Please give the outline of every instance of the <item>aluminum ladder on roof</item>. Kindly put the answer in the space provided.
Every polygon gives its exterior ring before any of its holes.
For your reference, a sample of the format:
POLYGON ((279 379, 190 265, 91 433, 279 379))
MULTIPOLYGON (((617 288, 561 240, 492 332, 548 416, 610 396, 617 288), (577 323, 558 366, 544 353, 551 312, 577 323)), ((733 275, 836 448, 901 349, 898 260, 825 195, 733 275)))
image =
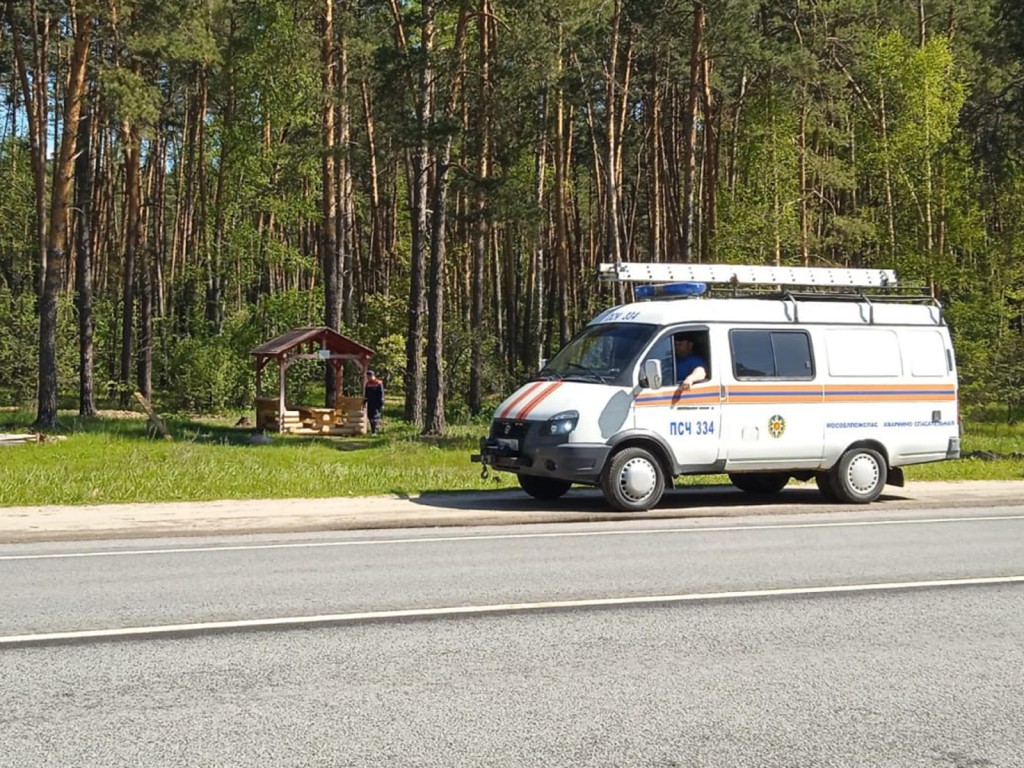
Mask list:
POLYGON ((682 263, 638 263, 620 262, 599 264, 598 277, 602 280, 626 282, 663 282, 692 281, 716 284, 739 285, 806 286, 893 288, 898 287, 895 270, 806 267, 754 266, 722 264, 682 263))

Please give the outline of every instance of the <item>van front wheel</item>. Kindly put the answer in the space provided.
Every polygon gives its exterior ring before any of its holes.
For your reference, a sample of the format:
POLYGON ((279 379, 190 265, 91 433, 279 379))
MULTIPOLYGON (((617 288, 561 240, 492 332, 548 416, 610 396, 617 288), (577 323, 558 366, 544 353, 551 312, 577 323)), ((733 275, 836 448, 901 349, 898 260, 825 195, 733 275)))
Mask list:
POLYGON ((519 474, 518 479, 521 488, 532 497, 541 500, 554 500, 563 496, 571 486, 571 482, 554 478, 535 476, 531 475, 519 474))
POLYGON ((642 511, 652 508, 661 500, 665 487, 665 476, 659 461, 646 449, 638 447, 628 447, 615 454, 611 459, 602 478, 601 485, 605 500, 616 509, 623 511, 642 511))
POLYGON ((881 494, 887 479, 887 464, 879 452, 868 448, 853 448, 844 453, 837 464, 831 471, 831 487, 838 501, 849 503, 868 503, 878 498, 881 494))

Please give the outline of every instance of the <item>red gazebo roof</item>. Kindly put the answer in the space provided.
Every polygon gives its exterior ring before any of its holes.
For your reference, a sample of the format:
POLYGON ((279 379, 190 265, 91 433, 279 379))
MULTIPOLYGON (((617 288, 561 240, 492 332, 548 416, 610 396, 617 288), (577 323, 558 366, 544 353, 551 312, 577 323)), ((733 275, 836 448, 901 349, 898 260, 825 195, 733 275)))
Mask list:
POLYGON ((250 354, 260 359, 285 357, 294 348, 306 346, 329 350, 333 353, 367 359, 375 354, 373 350, 325 326, 294 329, 262 344, 251 350, 250 354))

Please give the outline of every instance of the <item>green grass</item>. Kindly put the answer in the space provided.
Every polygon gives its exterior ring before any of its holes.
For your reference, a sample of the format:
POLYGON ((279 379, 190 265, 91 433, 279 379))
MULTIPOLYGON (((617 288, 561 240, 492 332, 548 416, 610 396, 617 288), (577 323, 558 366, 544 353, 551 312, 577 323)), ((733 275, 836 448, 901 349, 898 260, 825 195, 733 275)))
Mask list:
MULTIPOLYGON (((103 503, 263 498, 351 496, 490 489, 517 486, 514 476, 506 475, 480 479, 480 465, 468 461, 485 426, 456 427, 444 438, 420 438, 412 428, 391 418, 383 435, 348 438, 317 438, 273 435, 270 445, 250 445, 253 430, 231 427, 235 419, 166 419, 174 442, 148 439, 145 420, 117 418, 82 419, 61 413, 65 438, 34 444, 0 447, 0 505, 95 504, 103 503)), ((0 432, 25 432, 33 417, 28 412, 0 412, 0 432)))
MULTIPOLYGON (((268 498, 353 496, 495 489, 518 487, 513 474, 492 474, 486 481, 480 477, 480 466, 468 461, 487 423, 453 427, 445 438, 423 438, 391 413, 383 436, 346 438, 273 437, 270 445, 250 445, 251 429, 232 427, 236 418, 171 418, 166 421, 175 441, 149 440, 144 419, 105 417, 86 421, 62 412, 63 438, 36 444, 0 447, 0 506, 268 498)), ((1024 480, 1024 426, 969 421, 963 437, 963 452, 984 451, 1019 457, 991 460, 969 459, 908 467, 905 473, 910 480, 1024 480)), ((0 432, 26 432, 34 415, 24 411, 4 411, 0 413, 0 432)), ((684 483, 728 482, 724 477, 682 479, 684 483)))

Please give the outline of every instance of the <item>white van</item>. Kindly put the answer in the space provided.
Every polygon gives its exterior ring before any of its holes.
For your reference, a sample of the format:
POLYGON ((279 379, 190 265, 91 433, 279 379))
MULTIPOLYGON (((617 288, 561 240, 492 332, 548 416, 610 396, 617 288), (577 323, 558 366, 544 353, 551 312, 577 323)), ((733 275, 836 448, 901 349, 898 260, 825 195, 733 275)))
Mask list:
POLYGON ((672 478, 683 475, 723 473, 741 490, 762 495, 780 491, 790 479, 815 480, 826 499, 848 503, 875 501, 886 484, 903 485, 902 466, 959 457, 959 433, 956 372, 951 342, 940 304, 929 297, 896 296, 893 271, 685 264, 617 264, 601 264, 602 279, 656 283, 636 287, 636 295, 651 297, 601 312, 527 383, 496 408, 490 430, 471 459, 493 469, 515 472, 524 491, 540 500, 562 497, 574 483, 600 487, 609 505, 628 512, 655 507, 672 478), (704 293, 708 283, 729 285, 730 296, 721 299, 704 293), (677 371, 678 356, 685 353, 704 366, 677 371), (690 344, 674 344, 678 335, 688 336, 690 344), (740 285, 756 287, 740 294, 740 285))

